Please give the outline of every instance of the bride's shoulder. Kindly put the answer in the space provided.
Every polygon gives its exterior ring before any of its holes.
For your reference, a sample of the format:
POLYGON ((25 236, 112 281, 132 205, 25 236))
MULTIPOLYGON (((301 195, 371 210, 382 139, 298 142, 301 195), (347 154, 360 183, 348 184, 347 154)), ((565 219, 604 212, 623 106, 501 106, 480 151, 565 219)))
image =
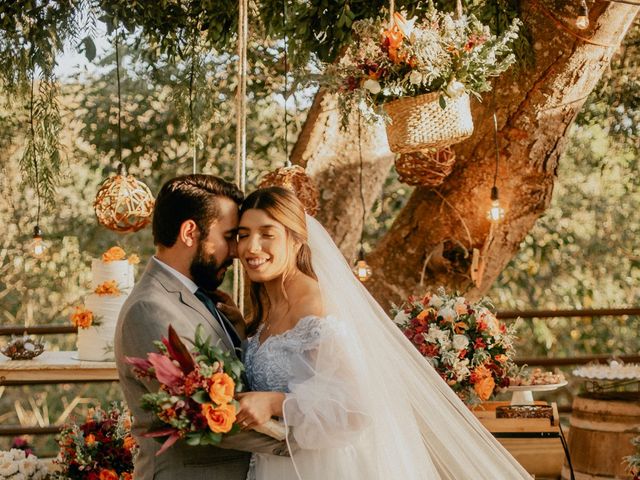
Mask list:
POLYGON ((291 308, 289 314, 291 318, 297 321, 307 317, 323 318, 326 314, 324 304, 318 282, 308 277, 301 282, 293 293, 295 297, 291 298, 291 308))

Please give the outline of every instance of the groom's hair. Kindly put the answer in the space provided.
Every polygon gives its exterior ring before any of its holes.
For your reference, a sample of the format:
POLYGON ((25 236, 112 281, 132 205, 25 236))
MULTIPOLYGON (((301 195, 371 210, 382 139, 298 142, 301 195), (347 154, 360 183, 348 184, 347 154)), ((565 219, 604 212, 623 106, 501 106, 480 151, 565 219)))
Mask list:
POLYGON ((162 186, 155 203, 152 228, 153 232, 154 244, 169 247, 173 246, 177 239, 181 225, 188 220, 193 220, 201 232, 206 236, 213 221, 219 218, 220 212, 217 199, 225 196, 240 206, 244 196, 237 186, 216 176, 203 174, 191 174, 177 177, 169 180, 162 186))

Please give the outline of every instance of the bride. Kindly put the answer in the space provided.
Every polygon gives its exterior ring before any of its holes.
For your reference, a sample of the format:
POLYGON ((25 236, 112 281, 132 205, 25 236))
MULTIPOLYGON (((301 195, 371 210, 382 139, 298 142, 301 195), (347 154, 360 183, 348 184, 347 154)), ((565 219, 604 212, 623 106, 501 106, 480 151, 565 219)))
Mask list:
POLYGON ((244 356, 251 392, 240 394, 237 420, 243 429, 255 428, 274 416, 283 418, 293 447, 291 458, 256 454, 249 476, 258 480, 375 479, 456 479, 522 479, 531 477, 491 435, 404 336, 352 273, 344 258, 324 228, 314 219, 305 215, 302 205, 291 191, 272 186, 252 192, 241 205, 238 235, 238 254, 251 281, 252 320, 247 332, 250 337, 244 356))

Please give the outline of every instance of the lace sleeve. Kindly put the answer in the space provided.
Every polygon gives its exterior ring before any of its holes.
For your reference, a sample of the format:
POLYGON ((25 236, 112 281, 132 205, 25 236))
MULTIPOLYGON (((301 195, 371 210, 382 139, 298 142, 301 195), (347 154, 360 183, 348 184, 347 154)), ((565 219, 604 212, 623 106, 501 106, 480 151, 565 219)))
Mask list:
POLYGON ((293 353, 287 394, 283 406, 285 424, 291 428, 292 434, 300 448, 305 449, 333 448, 351 443, 359 436, 369 423, 370 415, 361 409, 362 387, 358 370, 363 365, 356 352, 349 344, 347 331, 339 321, 332 317, 308 317, 300 321, 306 323, 297 329, 297 351, 293 353))

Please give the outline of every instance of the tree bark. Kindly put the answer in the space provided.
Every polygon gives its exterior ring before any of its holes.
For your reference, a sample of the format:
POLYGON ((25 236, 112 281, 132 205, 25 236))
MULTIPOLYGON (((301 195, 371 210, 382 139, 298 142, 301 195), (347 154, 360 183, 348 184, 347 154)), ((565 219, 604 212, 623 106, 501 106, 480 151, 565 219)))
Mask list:
MULTIPOLYGON (((592 4, 589 29, 581 31, 572 26, 579 7, 559 1, 526 0, 521 5, 521 17, 531 34, 535 57, 534 65, 518 73, 501 77, 494 86, 500 156, 497 180, 501 204, 507 213, 500 224, 493 224, 486 219, 494 176, 496 157, 493 133, 493 102, 491 93, 472 105, 475 130, 471 138, 455 146, 457 161, 454 170, 438 189, 416 188, 390 229, 367 259, 375 274, 366 286, 384 307, 400 302, 406 295, 442 286, 465 293, 472 299, 485 293, 517 251, 521 242, 550 203, 559 160, 564 149, 566 136, 575 117, 607 67, 639 10, 637 6, 607 2, 592 4)), ((353 127, 347 134, 339 131, 337 113, 323 93, 317 97, 294 152, 294 161, 305 166, 321 187, 321 213, 318 218, 327 228, 347 257, 352 259, 362 224, 358 193, 357 160, 353 127)), ((367 210, 379 193, 393 160, 382 126, 369 131, 363 146, 365 153, 365 201, 367 210)))

